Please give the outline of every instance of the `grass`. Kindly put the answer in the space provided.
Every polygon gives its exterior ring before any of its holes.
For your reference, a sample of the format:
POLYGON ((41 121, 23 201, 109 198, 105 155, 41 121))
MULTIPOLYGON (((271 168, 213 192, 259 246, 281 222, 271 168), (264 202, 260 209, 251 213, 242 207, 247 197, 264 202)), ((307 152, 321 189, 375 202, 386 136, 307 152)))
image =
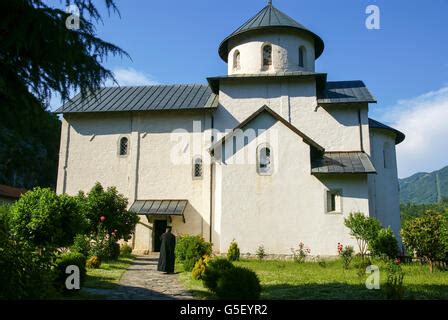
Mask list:
MULTIPOLYGON (((234 263, 236 265, 248 268, 256 272, 262 285, 262 299, 276 299, 280 300, 303 299, 336 300, 361 300, 386 299, 385 290, 368 290, 364 284, 368 275, 358 275, 357 261, 353 261, 348 270, 343 269, 340 261, 327 261, 323 264, 308 262, 300 264, 293 261, 269 261, 244 260, 234 263)), ((448 299, 448 271, 434 270, 433 274, 429 273, 428 267, 416 264, 401 265, 404 272, 405 299, 448 299)), ((186 287, 191 290, 195 297, 201 299, 214 299, 215 297, 204 288, 201 281, 192 279, 190 273, 182 272, 179 277, 186 287)), ((380 282, 382 289, 387 279, 386 264, 382 261, 376 260, 372 263, 380 267, 380 282)))
POLYGON ((85 281, 83 287, 89 288, 104 289, 115 289, 122 276, 127 269, 132 263, 135 257, 131 256, 129 257, 121 257, 114 261, 106 261, 102 263, 100 269, 87 269, 87 276, 85 281))
MULTIPOLYGON (((115 261, 104 261, 99 269, 92 269, 88 268, 86 278, 82 286, 82 289, 97 289, 114 290, 117 286, 123 274, 132 263, 135 258, 134 256, 120 257, 115 261)), ((81 290, 74 292, 66 292, 58 295, 55 299, 70 300, 96 300, 107 299, 107 296, 95 293, 92 293, 87 290, 81 290)))

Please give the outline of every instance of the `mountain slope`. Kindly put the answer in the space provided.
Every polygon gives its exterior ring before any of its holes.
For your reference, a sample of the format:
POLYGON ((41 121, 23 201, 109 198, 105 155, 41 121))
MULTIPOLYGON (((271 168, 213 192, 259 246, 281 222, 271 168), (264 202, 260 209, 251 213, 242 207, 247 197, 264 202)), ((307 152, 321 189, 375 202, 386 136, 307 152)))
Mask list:
POLYGON ((429 173, 418 173, 404 179, 399 179, 400 189, 400 199, 401 203, 408 203, 427 204, 440 202, 442 198, 448 198, 448 166, 442 169, 429 173))

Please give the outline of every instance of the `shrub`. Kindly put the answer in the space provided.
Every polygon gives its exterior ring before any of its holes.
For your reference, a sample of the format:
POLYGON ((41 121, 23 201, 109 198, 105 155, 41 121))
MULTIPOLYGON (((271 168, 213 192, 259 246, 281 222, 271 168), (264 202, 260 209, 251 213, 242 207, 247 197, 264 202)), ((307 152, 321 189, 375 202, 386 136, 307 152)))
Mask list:
POLYGON ((109 237, 115 237, 117 241, 120 239, 129 240, 134 231, 139 219, 137 214, 126 210, 128 202, 126 198, 121 193, 120 195, 115 187, 111 187, 105 190, 100 183, 96 183, 87 196, 80 192, 77 197, 82 205, 89 223, 89 232, 96 236, 101 228, 109 237))
POLYGON ((339 254, 341 259, 342 263, 344 269, 348 269, 351 262, 353 258, 354 253, 354 249, 353 246, 344 246, 346 247, 342 247, 339 254))
POLYGON ((109 238, 111 239, 105 239, 101 240, 101 239, 95 242, 91 245, 91 249, 89 253, 90 256, 97 256, 101 258, 101 260, 117 260, 120 254, 120 247, 119 245, 114 238, 109 238))
POLYGON ((57 274, 56 281, 59 288, 65 288, 65 282, 68 275, 66 273, 66 268, 69 266, 74 265, 79 268, 80 276, 80 281, 82 284, 85 279, 86 275, 86 257, 82 254, 78 252, 69 252, 63 254, 58 257, 56 261, 56 266, 57 274))
POLYGON ((196 263, 192 271, 192 277, 197 280, 203 279, 202 278, 202 277, 206 268, 206 267, 210 261, 210 256, 206 255, 202 257, 196 262, 196 263))
POLYGON ((406 221, 401 231, 401 235, 404 243, 408 249, 415 252, 418 257, 429 263, 430 272, 433 272, 433 265, 434 261, 445 258, 448 252, 448 245, 446 240, 448 237, 447 222, 445 217, 438 213, 431 211, 427 211, 423 216, 412 219, 406 221))
POLYGON ((76 234, 83 233, 85 226, 85 220, 80 211, 80 207, 78 202, 75 198, 65 195, 58 196, 55 192, 50 189, 35 188, 34 190, 23 194, 19 200, 11 206, 11 230, 14 236, 35 246, 41 248, 45 247, 48 248, 63 247, 71 245, 76 234))
POLYGON ((258 260, 260 260, 260 261, 265 259, 267 255, 265 251, 265 249, 263 245, 262 245, 258 247, 256 253, 256 257, 257 255, 258 260))
POLYGON ((234 239, 231 243, 227 253, 227 257, 229 261, 238 261, 240 257, 240 250, 236 241, 234 239))
POLYGON ((92 256, 87 260, 86 264, 87 268, 96 269, 100 268, 102 261, 101 263, 101 258, 97 256, 92 256))
POLYGON ((199 259, 205 255, 211 255, 212 251, 212 247, 211 243, 206 242, 202 237, 198 236, 190 236, 186 235, 179 238, 176 245, 175 251, 176 257, 179 262, 183 264, 184 270, 190 272, 193 268, 195 264, 199 259))
POLYGON ((396 258, 398 253, 398 244, 396 239, 391 229, 387 228, 388 229, 382 228, 378 233, 377 237, 369 243, 369 247, 372 254, 379 257, 385 256, 391 259, 396 258))
POLYGON ((88 257, 91 248, 90 244, 90 240, 87 236, 80 234, 75 237, 73 244, 70 248, 70 251, 75 252, 81 253, 84 257, 88 257))
POLYGON ((210 261, 206 267, 202 276, 203 283, 206 288, 213 292, 216 292, 217 284, 219 279, 222 275, 224 271, 234 268, 234 266, 231 262, 226 259, 218 258, 219 259, 214 259, 210 261))
POLYGON ((350 229, 350 234, 356 239, 358 246, 360 255, 364 258, 367 252, 369 242, 376 238, 381 228, 380 222, 376 218, 366 216, 360 212, 355 212, 357 213, 352 213, 345 219, 344 223, 346 227, 350 229))
POLYGON ((306 248, 303 242, 300 242, 299 245, 298 249, 291 249, 293 256, 294 261, 298 262, 296 263, 301 263, 305 262, 306 258, 311 252, 312 251, 308 248, 306 248))
POLYGON ((241 267, 234 267, 224 271, 219 279, 217 283, 216 292, 217 298, 228 300, 232 299, 237 300, 255 300, 260 298, 261 289, 260 282, 256 273, 251 270, 241 267))
POLYGON ((122 244, 120 248, 120 256, 127 257, 131 256, 133 251, 132 247, 127 244, 122 244))
POLYGON ((402 300, 404 296, 405 289, 403 284, 404 274, 399 263, 395 262, 391 262, 387 270, 387 280, 385 286, 385 290, 387 299, 394 300, 402 300))

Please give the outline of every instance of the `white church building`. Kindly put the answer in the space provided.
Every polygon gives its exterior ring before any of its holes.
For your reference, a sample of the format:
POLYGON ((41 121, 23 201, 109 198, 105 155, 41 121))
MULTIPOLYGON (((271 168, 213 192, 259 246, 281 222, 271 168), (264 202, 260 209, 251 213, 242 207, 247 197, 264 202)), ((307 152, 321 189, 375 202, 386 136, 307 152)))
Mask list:
POLYGON ((288 254, 302 242, 311 249, 311 255, 337 255, 337 243, 356 245, 343 221, 353 211, 378 218, 385 227, 390 226, 397 237, 400 228, 399 193, 395 146, 406 138, 401 132, 369 118, 369 104, 377 102, 362 81, 327 81, 327 74, 315 71, 315 62, 324 51, 324 42, 320 37, 273 6, 269 4, 221 42, 218 55, 229 65, 227 75, 209 77, 206 84, 190 84, 125 87, 107 87, 88 97, 75 96, 56 112, 63 114, 57 192, 75 195, 79 190, 88 191, 98 181, 105 187, 114 186, 129 199, 129 210, 139 213, 140 220, 131 243, 136 253, 159 251, 159 238, 167 225, 172 225, 175 235, 196 234, 213 243, 215 252, 225 253, 234 238, 243 253, 254 253, 262 244, 268 254, 288 254))

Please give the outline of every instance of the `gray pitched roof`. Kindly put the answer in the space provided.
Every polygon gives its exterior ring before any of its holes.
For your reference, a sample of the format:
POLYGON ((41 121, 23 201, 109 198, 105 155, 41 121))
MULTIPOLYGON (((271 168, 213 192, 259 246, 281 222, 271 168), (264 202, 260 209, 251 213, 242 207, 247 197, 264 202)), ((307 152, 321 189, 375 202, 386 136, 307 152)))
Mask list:
POLYGON ((230 35, 224 39, 219 48, 219 54, 224 61, 227 62, 229 49, 228 44, 230 39, 235 37, 244 33, 267 29, 288 29, 297 32, 309 34, 313 37, 315 44, 315 51, 316 59, 323 53, 324 47, 324 43, 321 38, 293 19, 273 6, 271 3, 265 7, 253 17, 237 29, 230 35))
POLYGON ((327 82, 324 90, 318 94, 318 103, 324 104, 341 103, 359 103, 364 102, 371 103, 375 103, 377 102, 366 86, 362 81, 339 81, 335 82, 327 82))
POLYGON ((212 92, 211 88, 207 85, 154 85, 150 86, 120 87, 106 87, 99 90, 95 95, 91 94, 83 99, 79 93, 55 112, 57 113, 105 112, 142 111, 184 110, 191 109, 199 109, 216 108, 218 104, 218 96, 212 92))
POLYGON ((323 156, 316 158, 312 160, 312 174, 328 174, 357 173, 362 173, 366 174, 371 173, 377 173, 369 157, 366 153, 362 152, 325 152, 323 156))
POLYGON ((379 129, 388 130, 394 132, 396 135, 396 144, 398 144, 404 141, 406 136, 405 135, 405 134, 391 127, 377 121, 373 119, 369 118, 369 127, 373 129, 379 129))

